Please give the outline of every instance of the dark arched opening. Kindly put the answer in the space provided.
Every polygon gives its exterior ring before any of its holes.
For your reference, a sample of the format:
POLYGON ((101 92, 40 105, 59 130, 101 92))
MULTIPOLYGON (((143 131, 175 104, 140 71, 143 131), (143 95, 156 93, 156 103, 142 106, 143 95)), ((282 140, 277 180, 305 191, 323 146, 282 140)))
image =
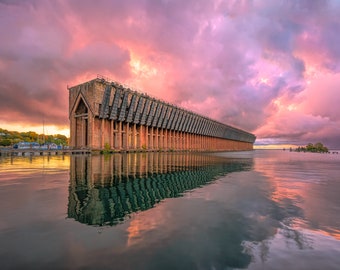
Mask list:
POLYGON ((75 120, 76 124, 75 137, 75 147, 78 148, 83 148, 88 147, 88 109, 83 99, 80 99, 77 107, 75 111, 75 120))

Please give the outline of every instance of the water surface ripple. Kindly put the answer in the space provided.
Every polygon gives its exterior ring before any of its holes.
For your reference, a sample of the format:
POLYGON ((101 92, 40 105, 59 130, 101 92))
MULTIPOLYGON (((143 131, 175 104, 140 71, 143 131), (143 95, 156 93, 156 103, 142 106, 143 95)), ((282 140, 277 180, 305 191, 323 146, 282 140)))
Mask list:
POLYGON ((102 156, 0 157, 0 253, 1 269, 317 269, 339 269, 340 261, 340 180, 339 175, 340 155, 330 154, 298 153, 279 150, 257 150, 250 152, 227 152, 203 154, 173 153, 158 153, 118 154, 102 156))

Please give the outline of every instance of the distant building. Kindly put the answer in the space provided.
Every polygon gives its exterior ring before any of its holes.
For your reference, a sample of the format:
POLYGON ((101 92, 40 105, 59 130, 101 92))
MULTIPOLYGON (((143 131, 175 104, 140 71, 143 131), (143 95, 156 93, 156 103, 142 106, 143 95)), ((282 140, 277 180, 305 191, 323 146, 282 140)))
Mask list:
POLYGON ((225 150, 229 151, 238 150, 251 150, 256 137, 250 133, 221 123, 141 93, 132 90, 116 82, 99 77, 89 81, 69 88, 70 147, 75 148, 103 149, 121 151, 150 150, 158 151, 185 150, 208 151, 225 150))
POLYGON ((18 149, 38 149, 40 147, 39 143, 33 142, 20 142, 16 144, 13 147, 13 148, 18 149))

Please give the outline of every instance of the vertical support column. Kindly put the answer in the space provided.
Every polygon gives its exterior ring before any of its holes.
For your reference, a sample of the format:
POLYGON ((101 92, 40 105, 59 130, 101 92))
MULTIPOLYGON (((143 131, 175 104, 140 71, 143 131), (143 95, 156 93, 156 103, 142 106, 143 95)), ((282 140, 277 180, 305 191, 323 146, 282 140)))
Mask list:
POLYGON ((168 143, 168 130, 166 129, 164 129, 164 148, 165 150, 169 150, 168 143))
POLYGON ((154 148, 157 150, 159 150, 159 130, 156 126, 156 128, 153 129, 155 129, 155 133, 154 134, 155 138, 153 139, 155 139, 155 143, 154 148))
POLYGON ((178 150, 178 133, 175 129, 174 131, 174 149, 177 150, 178 150))
POLYGON ((182 140, 181 138, 182 146, 182 150, 186 150, 185 138, 185 134, 182 130, 181 134, 182 140))
MULTIPOLYGON (((100 148, 103 149, 104 147, 104 126, 105 122, 104 124, 104 119, 102 119, 101 122, 100 138, 100 148)), ((84 136, 81 137, 83 137, 82 142, 82 146, 84 146, 84 136)))
POLYGON ((117 141, 117 147, 120 151, 122 148, 122 138, 123 140, 122 136, 123 138, 122 129, 122 122, 118 122, 118 126, 117 139, 116 137, 117 141))
POLYGON ((149 131, 149 149, 153 150, 154 146, 154 139, 153 135, 154 135, 153 127, 148 127, 149 131))
POLYGON ((194 148, 193 135, 191 132, 189 135, 189 141, 190 149, 193 150, 194 148))
POLYGON ((174 149, 177 150, 178 150, 178 142, 177 135, 177 131, 174 130, 173 133, 174 137, 173 135, 174 143, 174 149))
POLYGON ((198 133, 196 136, 197 136, 197 146, 200 151, 201 149, 201 137, 198 133))
POLYGON ((145 126, 141 125, 139 129, 140 144, 140 148, 144 149, 142 150, 148 149, 147 140, 147 130, 145 126))
POLYGON ((183 137, 184 149, 187 150, 188 150, 187 137, 187 133, 185 132, 183 132, 183 137))
POLYGON ((134 150, 136 150, 137 134, 136 128, 136 124, 133 124, 131 138, 131 148, 134 150))
POLYGON ((163 150, 164 146, 163 139, 163 131, 165 131, 161 128, 158 128, 159 132, 159 140, 158 145, 160 150, 163 150))
POLYGON ((177 137, 178 150, 182 150, 182 145, 181 136, 181 132, 179 131, 177 131, 178 136, 177 137))
POLYGON ((178 135, 176 130, 174 130, 173 133, 174 146, 174 150, 178 150, 178 138, 177 137, 178 135))
POLYGON ((195 134, 193 134, 194 148, 196 151, 197 149, 197 135, 195 134))
POLYGON ((137 123, 136 125, 136 149, 140 149, 141 148, 140 139, 140 126, 137 127, 137 123))
POLYGON ((137 135, 136 140, 136 149, 141 149, 141 126, 138 126, 138 128, 136 124, 136 137, 137 135))
POLYGON ((145 126, 145 137, 146 145, 146 149, 149 149, 150 140, 149 139, 149 127, 147 126, 145 126))
POLYGON ((181 133, 178 131, 176 131, 177 135, 176 138, 177 136, 177 150, 181 150, 181 133))
POLYGON ((148 126, 144 126, 145 134, 146 149, 147 149, 151 148, 149 146, 150 139, 149 141, 149 128, 148 126))
POLYGON ((170 130, 168 130, 168 149, 173 149, 172 140, 172 131, 170 130))
POLYGON ((71 148, 75 147, 75 126, 76 126, 75 122, 75 118, 73 114, 72 115, 70 121, 70 139, 69 144, 71 148))
POLYGON ((114 133, 113 120, 110 120, 110 149, 113 149, 114 147, 114 133))
POLYGON ((178 149, 181 150, 182 150, 182 133, 179 131, 177 131, 178 135, 178 149))
POLYGON ((197 134, 193 135, 195 136, 195 148, 197 151, 198 147, 198 135, 197 134))
POLYGON ((202 135, 200 134, 198 135, 199 139, 199 144, 201 151, 203 149, 202 140, 202 135))
POLYGON ((179 150, 183 150, 183 145, 182 136, 182 132, 180 131, 178 131, 179 137, 179 150))
POLYGON ((186 150, 190 150, 189 145, 189 133, 185 132, 185 148, 186 150))
POLYGON ((190 141, 190 135, 188 132, 186 135, 186 139, 187 149, 190 150, 191 150, 190 141))
POLYGON ((164 149, 168 148, 166 146, 166 129, 162 128, 162 148, 164 149))
POLYGON ((200 135, 198 135, 200 139, 200 150, 203 150, 203 139, 202 135, 198 134, 200 135))
POLYGON ((128 123, 122 123, 122 130, 123 134, 122 139, 123 139, 122 146, 123 150, 128 150, 128 142, 129 132, 129 128, 128 123))
POLYGON ((197 136, 198 135, 194 134, 194 145, 196 151, 197 149, 197 136))
POLYGON ((180 131, 178 131, 179 137, 179 150, 183 150, 183 143, 182 132, 180 131))
POLYGON ((92 148, 93 146, 93 136, 94 122, 93 118, 90 117, 90 113, 88 116, 88 132, 87 137, 88 135, 88 148, 92 148))

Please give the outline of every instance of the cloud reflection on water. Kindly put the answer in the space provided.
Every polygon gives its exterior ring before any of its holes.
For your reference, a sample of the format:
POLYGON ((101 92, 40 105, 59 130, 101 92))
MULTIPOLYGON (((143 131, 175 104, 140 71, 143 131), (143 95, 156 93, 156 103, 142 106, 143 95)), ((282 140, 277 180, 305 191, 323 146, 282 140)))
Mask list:
MULTIPOLYGON (((143 249, 149 249, 152 254, 148 252, 143 255, 143 264, 156 268, 161 265, 157 256, 168 262, 169 266, 176 267, 179 263, 188 267, 209 267, 213 264, 216 269, 227 267, 247 268, 256 258, 263 262, 268 261, 272 243, 282 238, 291 243, 295 248, 303 250, 311 249, 314 243, 296 226, 296 220, 304 220, 304 211, 298 203, 300 197, 295 194, 281 193, 280 188, 272 180, 275 174, 268 172, 263 173, 260 166, 251 157, 244 153, 239 156, 224 157, 209 155, 199 155, 152 153, 153 154, 114 155, 106 157, 74 157, 71 162, 71 175, 68 216, 80 222, 97 226, 126 224, 126 245, 120 256, 131 254, 139 258, 143 249), (174 255, 178 258, 178 262, 169 262, 174 255), (176 197, 176 201, 169 199, 176 197)), ((271 159, 265 159, 269 165, 271 159)), ((124 266, 125 262, 117 259, 124 266)))
POLYGON ((340 263, 340 242, 337 237, 339 226, 338 210, 340 205, 337 195, 340 189, 337 177, 339 158, 331 155, 310 155, 291 153, 287 151, 252 151, 254 152, 207 154, 167 153, 122 154, 105 156, 71 156, 70 172, 63 169, 69 160, 53 157, 55 161, 42 166, 43 156, 24 163, 15 157, 12 163, 0 164, 1 168, 7 168, 6 179, 15 175, 14 168, 24 170, 38 166, 28 177, 17 175, 13 181, 0 181, 1 205, 0 243, 7 243, 0 247, 0 259, 4 267, 49 268, 52 264, 55 269, 80 268, 99 269, 231 269, 336 269, 340 263))

